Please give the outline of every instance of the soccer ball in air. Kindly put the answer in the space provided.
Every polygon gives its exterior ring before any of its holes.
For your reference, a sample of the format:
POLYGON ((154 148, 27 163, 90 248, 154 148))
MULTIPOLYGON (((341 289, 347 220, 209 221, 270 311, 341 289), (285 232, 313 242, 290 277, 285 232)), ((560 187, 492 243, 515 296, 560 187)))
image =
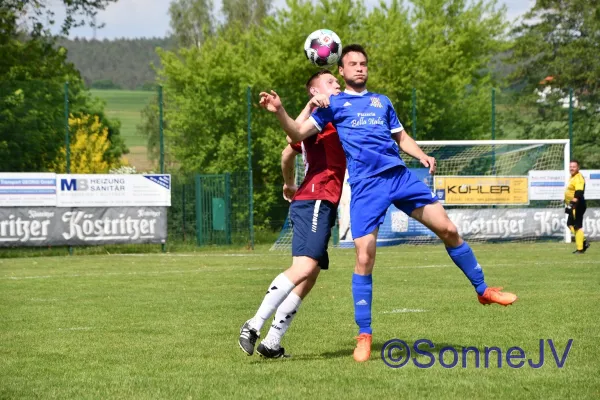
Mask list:
POLYGON ((319 30, 312 32, 307 38, 304 45, 305 54, 309 61, 315 65, 321 67, 331 66, 337 63, 341 55, 342 49, 341 40, 335 32, 327 29, 319 29, 319 30))

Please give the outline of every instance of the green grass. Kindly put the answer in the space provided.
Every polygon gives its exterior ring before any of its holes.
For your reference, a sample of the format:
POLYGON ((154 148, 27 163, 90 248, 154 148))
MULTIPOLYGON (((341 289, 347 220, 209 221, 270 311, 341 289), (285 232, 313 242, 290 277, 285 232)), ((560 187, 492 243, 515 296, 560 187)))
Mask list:
POLYGON ((593 246, 584 257, 570 254, 573 246, 558 244, 501 244, 473 246, 490 284, 502 285, 521 297, 513 307, 480 306, 468 282, 448 258, 442 246, 407 246, 379 249, 374 276, 374 302, 373 307, 374 351, 369 362, 357 365, 352 358, 355 330, 350 283, 354 260, 353 250, 331 250, 331 270, 322 273, 311 295, 305 301, 283 343, 293 357, 282 360, 268 360, 243 355, 236 342, 240 324, 254 314, 271 280, 291 262, 289 256, 261 251, 211 251, 189 254, 46 257, 0 260, 0 398, 56 398, 67 399, 276 398, 295 399, 322 398, 541 399, 564 398, 600 398, 598 320, 600 257, 593 246), (564 368, 557 368, 547 347, 544 366, 540 369, 503 367, 475 368, 474 361, 465 368, 444 369, 438 364, 427 370, 410 364, 397 370, 384 366, 379 352, 384 342, 398 337, 410 343, 424 337, 437 344, 433 356, 445 345, 507 348, 520 345, 534 361, 539 358, 539 339, 553 339, 561 355, 569 338, 575 339, 564 368), (406 309, 424 312, 397 312, 406 309))
POLYGON ((121 122, 121 135, 125 140, 126 145, 130 147, 146 145, 146 138, 137 133, 137 127, 141 122, 141 111, 152 99, 156 92, 146 91, 116 90, 93 90, 90 91, 94 96, 98 97, 106 101, 106 113, 111 118, 118 118, 121 122))

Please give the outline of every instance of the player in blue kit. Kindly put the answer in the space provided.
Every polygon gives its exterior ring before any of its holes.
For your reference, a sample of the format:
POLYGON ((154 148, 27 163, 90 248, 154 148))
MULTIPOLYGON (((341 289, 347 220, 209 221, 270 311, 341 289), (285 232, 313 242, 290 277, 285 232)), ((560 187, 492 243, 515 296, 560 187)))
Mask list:
POLYGON ((301 124, 297 123, 288 116, 276 92, 261 93, 261 102, 270 104, 269 110, 274 112, 288 136, 294 141, 300 141, 317 133, 328 123, 332 123, 337 130, 346 155, 351 189, 351 227, 356 249, 356 261, 352 284, 352 289, 355 306, 355 320, 359 328, 357 347, 354 351, 354 359, 360 363, 369 359, 372 340, 371 317, 372 289, 372 272, 375 260, 378 229, 384 220, 387 209, 392 204, 433 231, 444 243, 451 259, 463 272, 473 285, 481 305, 496 303, 506 306, 515 302, 518 296, 486 285, 483 272, 470 247, 461 237, 437 198, 424 183, 418 180, 405 165, 399 153, 400 149, 418 160, 434 174, 436 167, 435 159, 426 155, 406 132, 401 124, 389 99, 383 95, 366 91, 368 76, 368 57, 361 45, 344 46, 338 69, 346 84, 345 92, 329 97, 321 96, 316 103, 321 107, 312 114, 309 120, 301 124))

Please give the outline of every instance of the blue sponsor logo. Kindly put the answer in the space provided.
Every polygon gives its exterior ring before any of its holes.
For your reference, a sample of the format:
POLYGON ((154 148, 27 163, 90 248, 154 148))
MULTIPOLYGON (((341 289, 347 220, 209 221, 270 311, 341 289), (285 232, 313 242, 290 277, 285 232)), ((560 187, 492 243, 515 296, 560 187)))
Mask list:
POLYGON ((561 182, 532 182, 531 185, 533 187, 563 187, 565 183, 561 182))
POLYGON ((68 191, 87 190, 87 180, 75 179, 61 179, 61 183, 60 188, 61 191, 68 191))
POLYGON ((151 180, 151 181, 156 183, 167 189, 170 189, 170 175, 144 175, 145 178, 151 180))
POLYGON ((29 179, 31 178, 23 179, 16 179, 10 178, 12 179, 0 179, 0 186, 55 186, 56 182, 55 179, 29 179))
POLYGON ((55 194, 55 189, 0 189, 0 194, 7 195, 26 195, 26 194, 30 195, 51 194, 55 194))

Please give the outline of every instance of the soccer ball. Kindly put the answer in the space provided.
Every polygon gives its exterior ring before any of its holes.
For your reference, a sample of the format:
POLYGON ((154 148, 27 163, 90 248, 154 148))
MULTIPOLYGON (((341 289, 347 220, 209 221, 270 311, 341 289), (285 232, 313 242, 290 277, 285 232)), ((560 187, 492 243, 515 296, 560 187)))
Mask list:
POLYGON ((337 63, 341 55, 342 49, 341 40, 335 32, 327 29, 319 29, 319 30, 312 32, 307 38, 304 45, 304 52, 309 61, 315 65, 321 67, 331 66, 337 63))

